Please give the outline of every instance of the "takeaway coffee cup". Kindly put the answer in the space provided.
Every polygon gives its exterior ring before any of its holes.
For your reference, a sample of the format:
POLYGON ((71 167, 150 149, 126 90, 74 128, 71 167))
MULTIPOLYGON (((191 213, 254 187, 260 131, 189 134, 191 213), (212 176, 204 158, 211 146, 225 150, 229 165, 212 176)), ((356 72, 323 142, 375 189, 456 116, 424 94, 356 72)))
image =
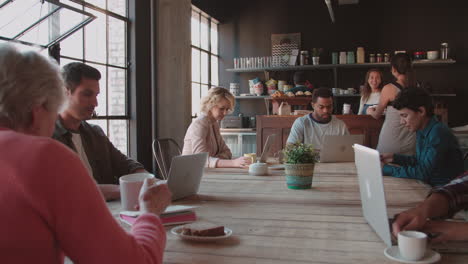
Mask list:
POLYGON ((350 114, 351 112, 351 105, 346 103, 344 104, 343 105, 343 114, 350 114))
POLYGON ((419 260, 423 258, 425 254, 427 246, 427 236, 425 233, 417 231, 403 231, 398 233, 398 245, 400 254, 405 260, 414 261, 419 260))
POLYGON ((121 196, 121 200, 122 210, 129 211, 136 210, 136 205, 138 205, 139 199, 139 193, 142 186, 146 178, 154 178, 154 175, 149 173, 136 173, 134 174, 130 174, 122 176, 119 179, 121 196))

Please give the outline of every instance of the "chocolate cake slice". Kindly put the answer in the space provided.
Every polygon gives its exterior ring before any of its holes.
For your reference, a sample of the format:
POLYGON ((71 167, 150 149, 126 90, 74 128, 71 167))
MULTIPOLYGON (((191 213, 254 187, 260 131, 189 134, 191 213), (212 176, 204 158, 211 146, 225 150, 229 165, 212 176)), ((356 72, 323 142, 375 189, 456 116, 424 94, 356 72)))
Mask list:
POLYGON ((197 222, 191 224, 185 225, 182 229, 181 234, 186 235, 193 236, 212 237, 217 236, 221 236, 225 235, 224 230, 224 226, 220 226, 212 223, 206 222, 197 222))

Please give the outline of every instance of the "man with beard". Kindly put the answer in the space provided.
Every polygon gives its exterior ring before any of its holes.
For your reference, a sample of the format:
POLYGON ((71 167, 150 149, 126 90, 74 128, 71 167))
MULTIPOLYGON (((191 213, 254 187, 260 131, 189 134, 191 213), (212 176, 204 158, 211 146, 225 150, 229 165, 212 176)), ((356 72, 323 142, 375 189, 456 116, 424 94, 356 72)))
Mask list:
POLYGON ((288 138, 287 143, 294 143, 299 142, 313 145, 315 149, 322 149, 323 139, 325 135, 348 135, 349 132, 344 122, 332 115, 333 109, 333 95, 329 88, 319 88, 314 90, 311 104, 314 112, 296 119, 292 127, 288 138))
POLYGON ((145 172, 144 167, 139 163, 129 158, 120 152, 110 141, 103 131, 99 126, 90 124, 84 120, 92 119, 95 107, 98 105, 97 96, 100 91, 99 81, 101 77, 100 71, 84 63, 74 62, 64 66, 62 70, 62 76, 66 85, 67 104, 66 108, 60 113, 56 123, 53 138, 61 142, 76 152, 91 176, 94 178, 106 200, 120 198, 120 193, 118 184, 120 176, 127 174, 139 172, 145 172))

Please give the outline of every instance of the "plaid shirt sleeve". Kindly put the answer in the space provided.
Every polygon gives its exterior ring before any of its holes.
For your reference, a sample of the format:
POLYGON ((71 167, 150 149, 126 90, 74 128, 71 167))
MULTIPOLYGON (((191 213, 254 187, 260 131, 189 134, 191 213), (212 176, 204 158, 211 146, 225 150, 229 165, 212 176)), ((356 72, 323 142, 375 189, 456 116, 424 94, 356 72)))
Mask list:
POLYGON ((449 202, 449 208, 448 217, 451 217, 459 211, 464 209, 468 209, 468 170, 461 175, 453 180, 449 183, 445 185, 440 187, 436 187, 431 190, 429 195, 434 194, 432 193, 437 193, 441 194, 445 196, 449 202))

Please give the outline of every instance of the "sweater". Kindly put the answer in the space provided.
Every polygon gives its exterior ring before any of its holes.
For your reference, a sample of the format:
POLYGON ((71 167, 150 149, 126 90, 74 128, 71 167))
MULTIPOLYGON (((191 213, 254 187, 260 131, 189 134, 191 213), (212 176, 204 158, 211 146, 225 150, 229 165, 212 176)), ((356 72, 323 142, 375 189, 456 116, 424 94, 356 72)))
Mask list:
POLYGON ((124 231, 110 213, 97 187, 77 156, 65 146, 49 138, 27 135, 0 127, 0 207, 3 211, 0 224, 0 263, 63 263, 65 254, 75 263, 161 263, 166 240, 165 231, 158 216, 149 213, 143 214, 137 219, 130 233, 124 231))

